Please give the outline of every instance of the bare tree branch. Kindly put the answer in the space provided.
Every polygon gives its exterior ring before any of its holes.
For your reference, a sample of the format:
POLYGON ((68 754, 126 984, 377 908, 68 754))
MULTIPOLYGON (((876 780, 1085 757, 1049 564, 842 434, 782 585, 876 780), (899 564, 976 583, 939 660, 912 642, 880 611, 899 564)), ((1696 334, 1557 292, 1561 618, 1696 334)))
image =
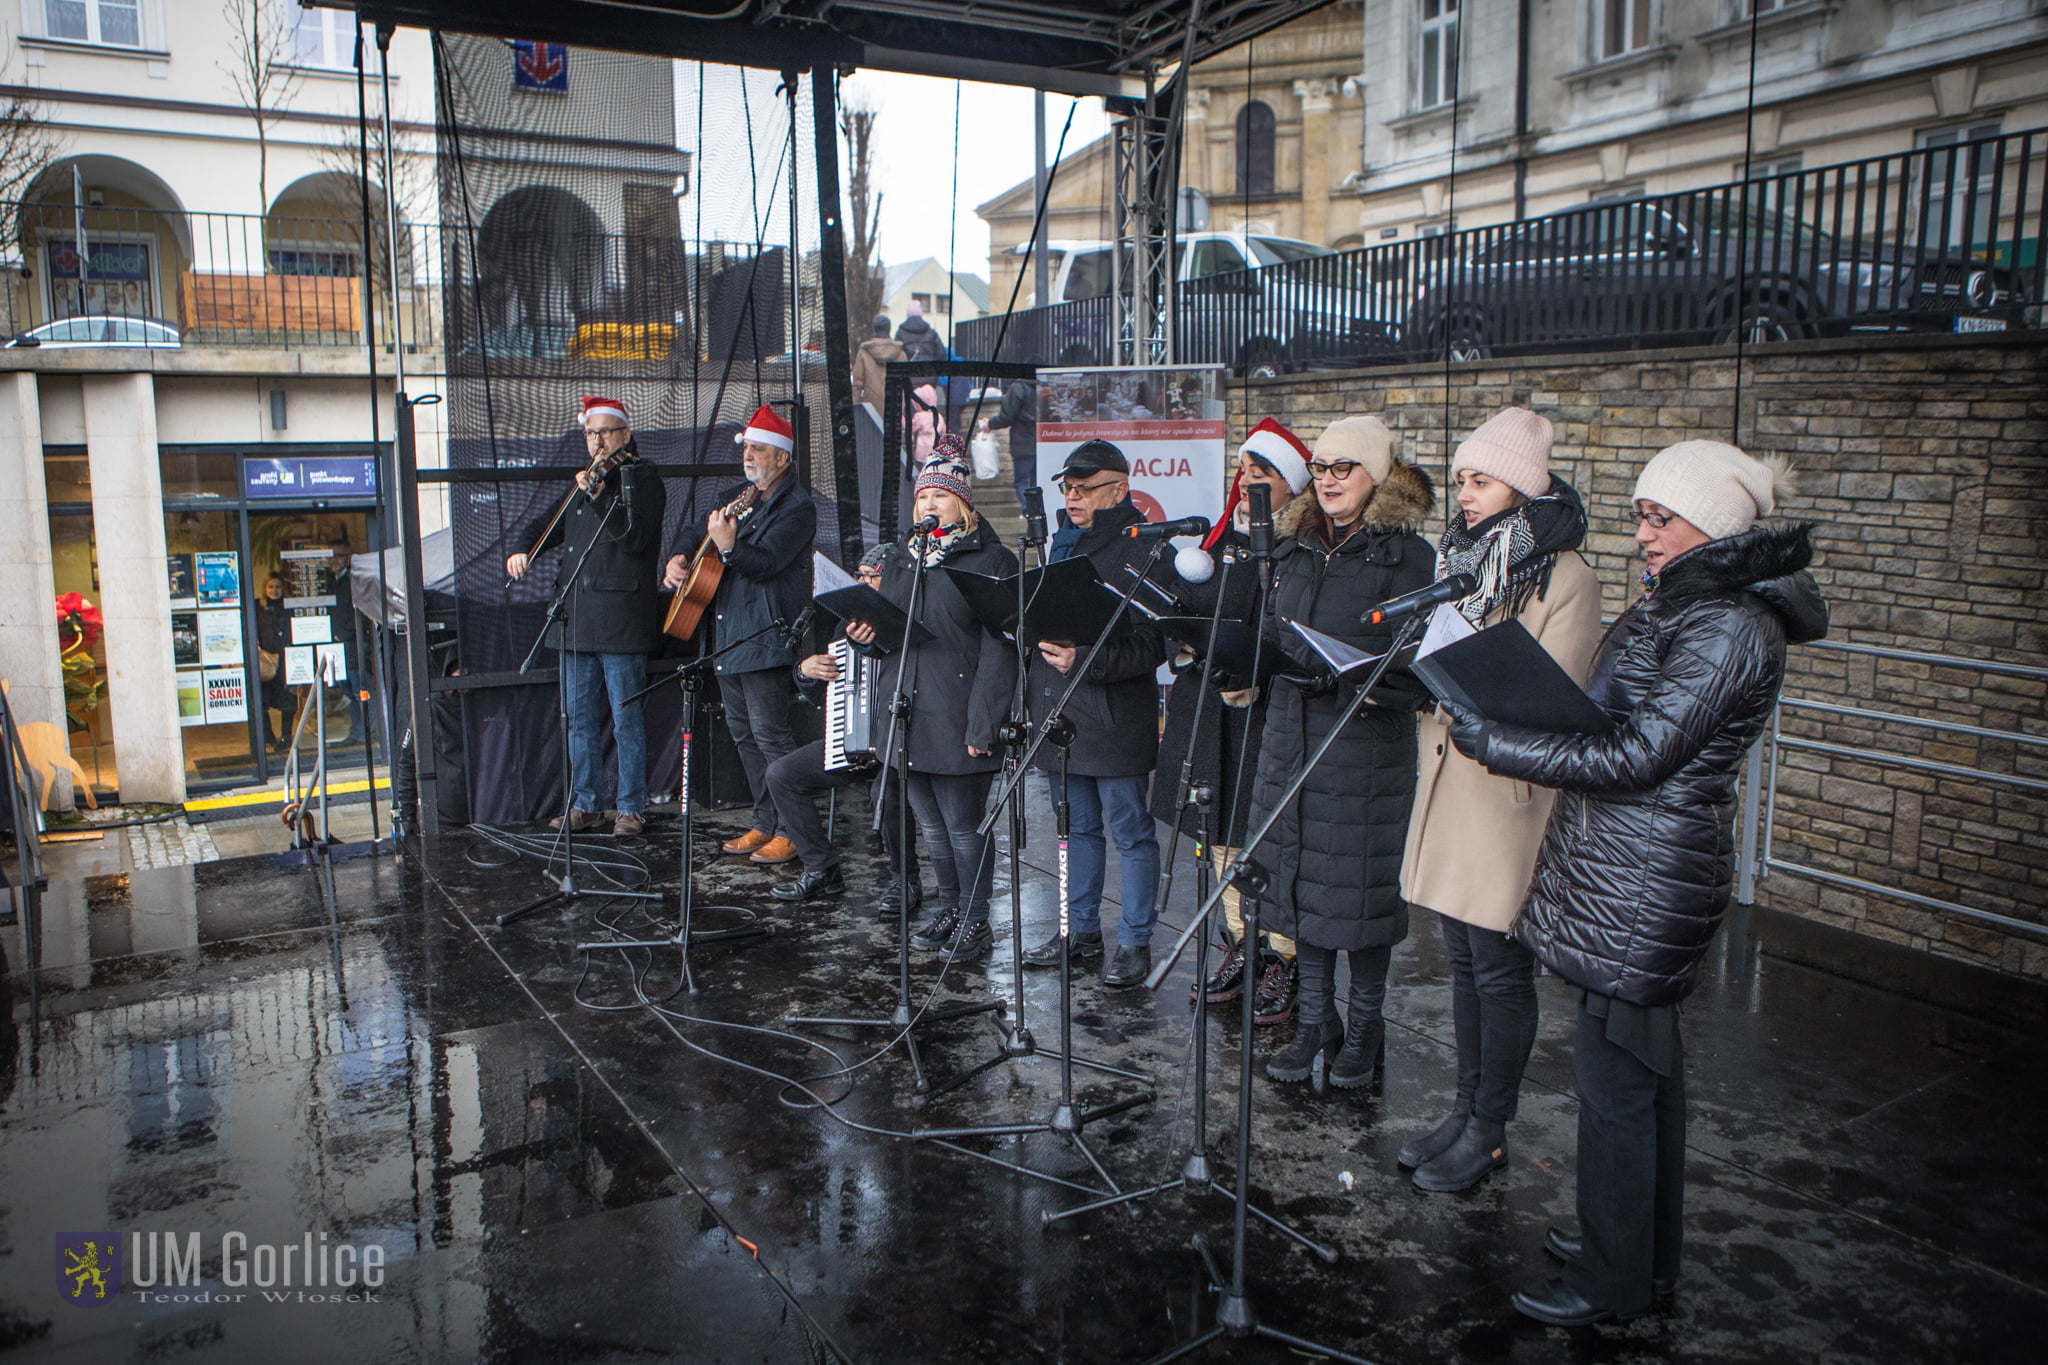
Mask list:
POLYGON ((295 95, 300 75, 293 65, 293 33, 288 6, 281 0, 224 0, 222 11, 229 24, 232 44, 229 62, 216 63, 227 76, 237 96, 255 123, 258 143, 259 193, 265 213, 271 204, 267 190, 267 138, 269 129, 295 95))
POLYGON ((876 251, 882 195, 872 182, 873 134, 877 111, 871 107, 851 101, 842 108, 840 126, 847 145, 849 174, 847 184, 852 231, 847 240, 845 269, 848 326, 854 351, 870 334, 871 322, 883 305, 884 274, 876 251))
POLYGON ((11 249, 20 248, 25 260, 26 248, 20 240, 21 219, 19 205, 37 181, 59 157, 64 142, 51 127, 35 102, 15 95, 0 110, 0 255, 7 255, 11 249))

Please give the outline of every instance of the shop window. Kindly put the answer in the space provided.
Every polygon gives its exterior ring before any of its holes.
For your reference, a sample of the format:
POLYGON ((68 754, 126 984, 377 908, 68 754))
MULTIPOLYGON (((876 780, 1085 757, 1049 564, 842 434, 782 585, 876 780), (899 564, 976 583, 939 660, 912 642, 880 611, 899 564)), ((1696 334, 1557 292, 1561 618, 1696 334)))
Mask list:
POLYGON ((249 780, 257 775, 250 737, 250 716, 257 686, 248 665, 253 653, 246 638, 246 576, 239 548, 239 516, 231 510, 166 510, 164 517, 175 679, 186 769, 192 782, 209 783, 249 780))
POLYGON ((171 446, 160 450, 160 466, 163 497, 166 503, 196 500, 235 500, 239 493, 236 477, 236 458, 233 452, 181 450, 171 446))
POLYGON ((51 505, 72 504, 89 507, 91 502, 91 485, 89 459, 84 446, 72 447, 46 447, 44 454, 44 474, 47 503, 51 505))

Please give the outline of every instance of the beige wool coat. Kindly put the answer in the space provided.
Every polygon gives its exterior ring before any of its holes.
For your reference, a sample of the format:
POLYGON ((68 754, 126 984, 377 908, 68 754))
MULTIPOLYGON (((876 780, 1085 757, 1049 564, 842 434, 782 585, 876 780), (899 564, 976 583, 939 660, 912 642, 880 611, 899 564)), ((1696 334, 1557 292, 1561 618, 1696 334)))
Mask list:
MULTIPOLYGON (((1528 892, 1537 851, 1556 798, 1554 791, 1491 775, 1452 746, 1449 725, 1431 711, 1418 717, 1419 773, 1401 876, 1402 895, 1413 907, 1429 909, 1495 932, 1507 932, 1518 916, 1528 892)), ((1518 619, 1575 681, 1584 682, 1600 631, 1600 592, 1593 570, 1576 552, 1560 555, 1543 598, 1531 598, 1518 619)), ((1486 624, 1504 619, 1498 610, 1486 624)))

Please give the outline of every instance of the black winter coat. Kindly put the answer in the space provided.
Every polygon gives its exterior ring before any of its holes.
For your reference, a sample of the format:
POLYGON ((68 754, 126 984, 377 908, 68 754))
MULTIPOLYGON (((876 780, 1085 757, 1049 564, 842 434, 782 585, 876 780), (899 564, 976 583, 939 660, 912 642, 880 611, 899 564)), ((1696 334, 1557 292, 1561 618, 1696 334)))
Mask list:
MULTIPOLYGON (((594 499, 571 487, 570 507, 538 549, 543 552, 564 543, 568 547, 556 562, 556 590, 570 579, 589 546, 587 561, 572 586, 572 598, 547 636, 550 647, 581 653, 652 654, 661 640, 660 547, 666 498, 661 477, 636 459, 608 476, 594 499)), ((523 532, 519 543, 533 546, 555 511, 552 505, 523 532)))
MULTIPOLYGON (((1260 905, 1265 929, 1313 946, 1346 950, 1396 944, 1408 935, 1408 908, 1400 893, 1400 873, 1417 772, 1416 715, 1427 696, 1410 674, 1394 670, 1383 679, 1374 699, 1343 733, 1252 858, 1272 876, 1260 905)), ((1435 501, 1428 477, 1413 466, 1398 463, 1364 507, 1364 527, 1332 552, 1311 532, 1280 545, 1265 629, 1301 672, 1328 672, 1318 657, 1285 622, 1292 619, 1376 655, 1389 647, 1395 627, 1361 625, 1359 615, 1382 600, 1427 586, 1434 579, 1434 551, 1414 531, 1435 501)), ((1349 686, 1318 695, 1277 679, 1269 702, 1253 792, 1252 829, 1256 829, 1323 741, 1349 700, 1349 686)))
MULTIPOLYGON (((1159 728, 1159 690, 1154 675, 1167 656, 1163 634, 1142 617, 1127 609, 1065 710, 1076 736, 1066 756, 1066 772, 1076 776, 1103 777, 1140 776, 1151 772, 1157 763, 1159 728)), ((1123 530, 1144 520, 1143 515, 1128 501, 1095 514, 1091 527, 1081 533, 1072 553, 1089 558, 1102 582, 1120 590, 1130 583, 1123 566, 1138 567, 1151 550, 1149 544, 1123 536, 1123 530)), ((1034 724, 1048 714, 1066 688, 1069 679, 1051 666, 1031 644, 1027 700, 1034 724)), ((1060 752, 1048 744, 1040 747, 1033 767, 1056 775, 1060 770, 1060 752)))
MULTIPOLYGON (((897 694, 898 666, 911 701, 907 725, 907 756, 910 769, 938 774, 990 773, 1000 767, 995 732, 1007 714, 1015 679, 1015 646, 983 628, 944 568, 959 568, 994 577, 1009 577, 1017 572, 1017 559, 985 520, 936 566, 925 569, 919 620, 936 638, 911 648, 906 659, 884 655, 877 675, 875 712, 885 735, 890 702, 897 694), (986 752, 981 758, 966 752, 969 745, 986 752)), ((898 606, 908 609, 914 571, 907 556, 894 556, 885 566, 880 593, 898 606)))
POLYGON ((905 318, 894 338, 905 350, 905 359, 916 362, 935 363, 946 359, 946 347, 934 328, 922 317, 905 318))
MULTIPOLYGON (((793 469, 766 504, 756 507, 738 529, 732 554, 718 588, 698 637, 708 651, 753 635, 776 621, 793 623, 813 597, 813 554, 818 514, 810 491, 796 483, 793 469)), ((733 650, 714 665, 717 674, 740 673, 793 666, 796 656, 779 631, 771 631, 733 650)), ((674 554, 692 556, 707 536, 704 521, 686 527, 674 554)), ((743 480, 718 493, 720 506, 729 505, 747 487, 743 480)))
POLYGON ((1490 727, 1481 761, 1493 773, 1564 791, 1546 829, 1527 902, 1512 932, 1558 975, 1590 992, 1646 1006, 1671 1005, 1688 995, 1732 891, 1735 775, 1745 753, 1767 723, 1782 684, 1787 646, 1824 637, 1828 611, 1805 567, 1812 557, 1808 525, 1762 528, 1698 547, 1667 565, 1653 590, 1615 620, 1596 653, 1586 690, 1617 723, 1612 732, 1596 737, 1550 734, 1503 726, 1490 727))
MULTIPOLYGON (((1241 846, 1247 827, 1267 706, 1267 692, 1260 691, 1250 707, 1225 705, 1214 683, 1203 693, 1199 657, 1169 689, 1151 805, 1155 818, 1209 844, 1241 846), (1195 806, 1182 813, 1179 806, 1181 766, 1192 758, 1191 782, 1212 790, 1206 829, 1195 806)), ((1155 576, 1180 603, 1186 616, 1209 617, 1221 593, 1224 621, 1252 622, 1260 604, 1258 574, 1247 556, 1248 538, 1232 527, 1207 551, 1217 570, 1205 584, 1189 584, 1169 567, 1155 576), (1240 556, 1225 572, 1224 559, 1227 552, 1240 556)), ((1314 498, 1305 493, 1275 512, 1275 530, 1283 538, 1295 531, 1302 505, 1314 498)))

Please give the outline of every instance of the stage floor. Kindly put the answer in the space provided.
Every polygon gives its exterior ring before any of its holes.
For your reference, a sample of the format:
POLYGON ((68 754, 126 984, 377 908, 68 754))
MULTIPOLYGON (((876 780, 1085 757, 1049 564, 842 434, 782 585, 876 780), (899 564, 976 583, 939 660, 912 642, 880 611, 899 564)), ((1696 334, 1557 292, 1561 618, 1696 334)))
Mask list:
MULTIPOLYGON (((882 868, 868 851, 848 858, 854 896, 790 909, 764 894, 776 877, 700 846, 699 927, 735 922, 709 904, 741 904, 774 922, 772 939, 696 949, 701 995, 676 996, 676 954, 578 956, 598 917, 635 928, 637 907, 586 902, 496 928, 494 915, 548 889, 539 863, 460 831, 415 858, 338 861, 333 928, 314 873, 260 857, 56 884, 46 900, 41 974, 26 978, 20 928, 3 928, 11 1025, 0 1045, 0 1344, 31 1360, 1142 1361, 1209 1326, 1216 1300, 1189 1238, 1229 1251, 1227 1198, 1177 1193, 1043 1227, 1041 1217, 1089 1196, 905 1135, 925 1127, 1039 1122, 1060 1099, 1056 1061, 1010 1060, 925 1103, 889 1030, 785 1029, 791 1012, 888 1017, 897 996, 893 937, 867 910, 882 868), (119 1288, 93 1307, 63 1297, 59 1233, 113 1233, 124 1262, 119 1288), (385 1282, 367 1299, 303 1281, 342 1242, 384 1249, 385 1282), (177 1285, 169 1255, 198 1234, 198 1283, 177 1285), (849 1076, 811 1082, 829 1111, 783 1081, 866 1062, 849 1076), (258 1283, 272 1264, 296 1272, 291 1287, 258 1283)), ((1465 1197, 1419 1194, 1394 1164, 1399 1145, 1435 1125, 1453 1090, 1449 1000, 1437 929, 1422 916, 1396 957, 1385 1093, 1323 1096, 1257 1079, 1251 1185, 1258 1202, 1340 1253, 1332 1266, 1255 1222, 1249 1283, 1266 1322, 1379 1361, 2037 1361, 2048 1308, 2048 1049, 2044 992, 1762 912, 1733 918, 1687 1014, 1691 1115, 1686 1258, 1675 1309, 1621 1327, 1545 1331, 1512 1312, 1508 1292, 1555 1269, 1540 1250, 1545 1226, 1573 1220, 1570 1006, 1559 981, 1540 982, 1544 1020, 1504 1171, 1465 1197)), ((1085 1141, 1126 1188, 1177 1175, 1191 1138, 1189 960, 1161 992, 1107 991, 1090 963, 1075 978, 1076 1052, 1154 1076, 1156 1100, 1087 1127, 1085 1141)), ((976 971, 913 960, 913 1001, 981 1001, 1010 988, 1007 867, 998 876, 996 957, 976 971)), ((1234 1018, 1211 1025, 1210 1138, 1230 1179, 1238 1051, 1234 1018)), ((1045 1134, 959 1144, 1085 1187, 1099 1182, 1063 1139, 1045 1134)), ((930 1031, 922 1055, 939 1084, 992 1055, 994 1032, 979 1016, 930 1031)), ((1027 944, 1052 928, 1050 820, 1035 819, 1024 893, 1027 944)), ((1057 1045, 1056 979, 1031 974, 1028 1021, 1042 1046, 1057 1045)), ((663 822, 633 851, 673 876, 678 832, 663 822)), ((1144 1087, 1081 1070, 1082 1104, 1114 1103, 1144 1087)), ((1291 1360, 1284 1346, 1219 1345, 1197 1359, 1291 1360)), ((1185 923, 1189 882, 1180 876, 1166 922, 1185 923)), ((1288 1030, 1259 1031, 1260 1062, 1288 1030)))

